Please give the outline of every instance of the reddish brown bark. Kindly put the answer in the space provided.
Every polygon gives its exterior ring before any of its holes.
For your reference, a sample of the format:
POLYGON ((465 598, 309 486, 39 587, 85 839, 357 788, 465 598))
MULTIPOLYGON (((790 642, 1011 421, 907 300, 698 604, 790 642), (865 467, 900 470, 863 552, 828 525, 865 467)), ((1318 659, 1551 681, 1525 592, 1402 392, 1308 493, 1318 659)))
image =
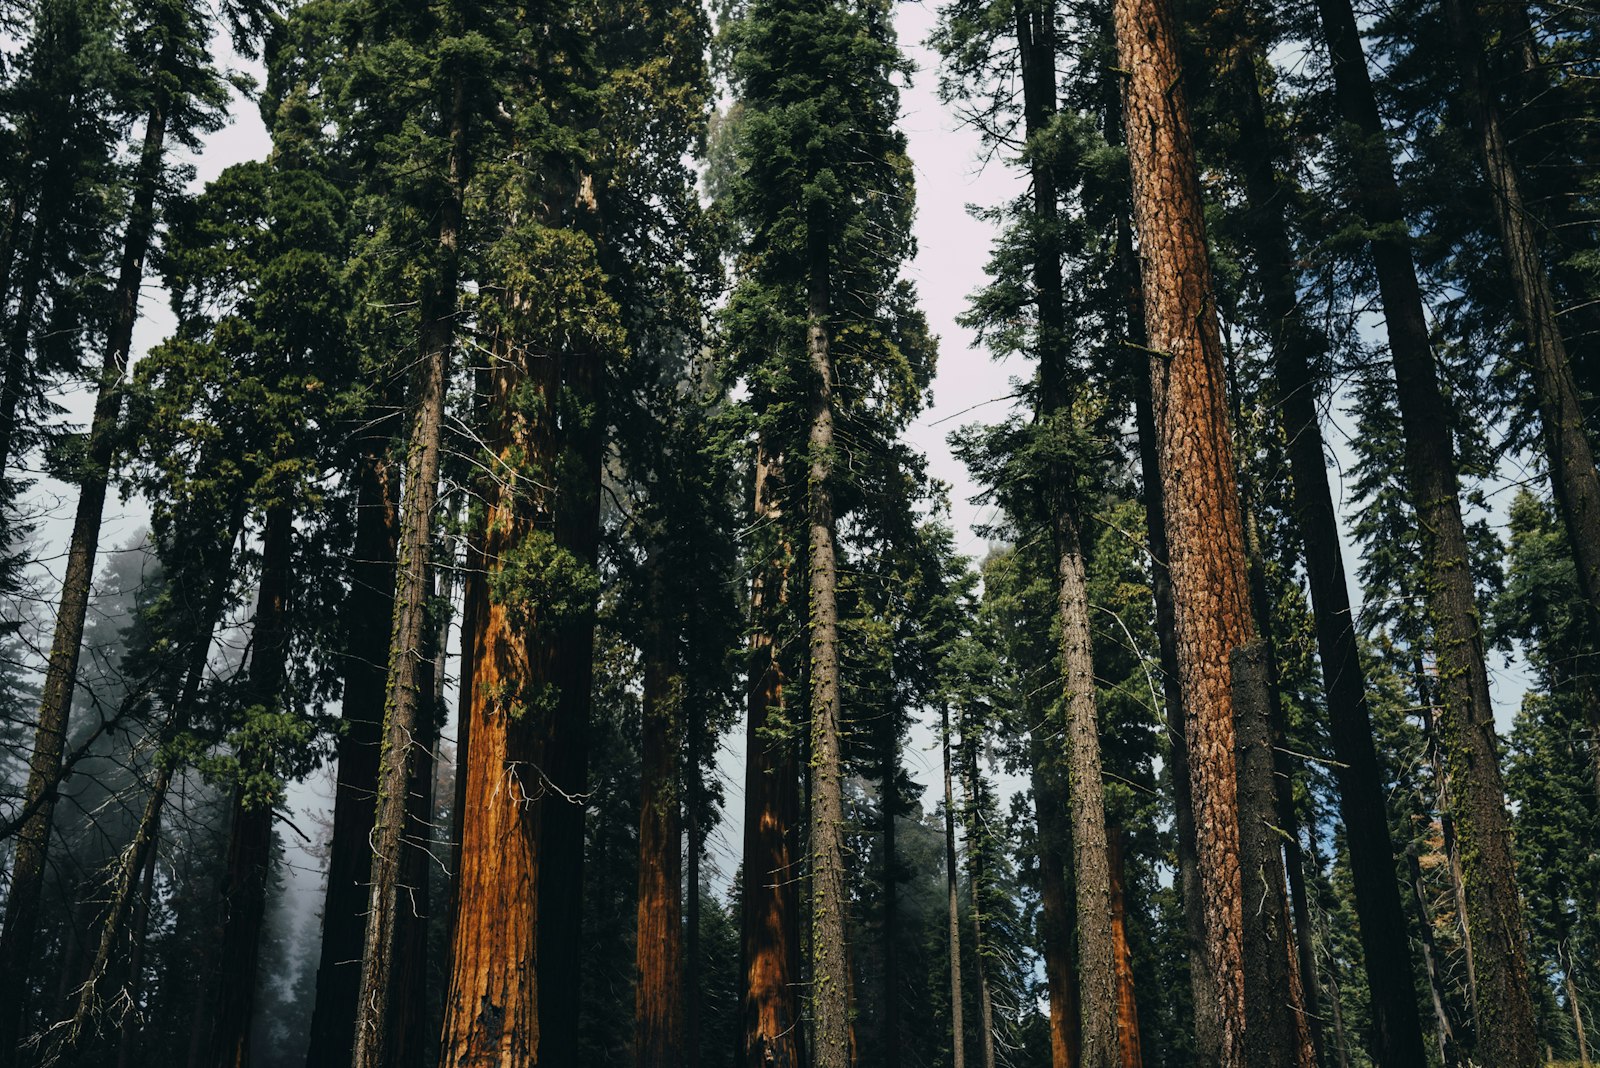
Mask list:
MULTIPOLYGON (((741 928, 742 988, 741 993, 742 1041, 741 1064, 747 1068, 799 1068, 803 1063, 797 985, 799 978, 799 908, 795 837, 799 819, 798 772, 793 743, 785 727, 785 671, 772 634, 786 602, 786 550, 774 549, 775 559, 761 562, 751 592, 752 633, 749 676, 741 928)), ((769 528, 780 519, 781 460, 763 448, 756 459, 754 513, 758 524, 769 528)))
POLYGON ((1131 948, 1127 937, 1123 832, 1119 827, 1109 827, 1107 831, 1111 894, 1113 954, 1116 973, 1119 1068, 1142 1068, 1142 1052, 1131 948))
POLYGON ((1119 63, 1124 73, 1124 114, 1133 184, 1134 221, 1138 235, 1164 500, 1180 682, 1188 721, 1188 748, 1209 966, 1217 984, 1222 1066, 1242 1064, 1244 1030, 1243 915, 1230 654, 1254 637, 1247 587, 1242 527, 1230 438, 1223 362, 1186 99, 1183 92, 1172 11, 1166 0, 1118 0, 1113 11, 1119 63))
POLYGON ((678 680, 672 670, 670 646, 661 619, 660 582, 651 582, 653 615, 644 640, 643 721, 636 942, 636 973, 634 1039, 635 1062, 641 1068, 678 1068, 683 1062, 683 956, 681 914, 681 843, 679 801, 676 780, 679 731, 677 700, 678 680))

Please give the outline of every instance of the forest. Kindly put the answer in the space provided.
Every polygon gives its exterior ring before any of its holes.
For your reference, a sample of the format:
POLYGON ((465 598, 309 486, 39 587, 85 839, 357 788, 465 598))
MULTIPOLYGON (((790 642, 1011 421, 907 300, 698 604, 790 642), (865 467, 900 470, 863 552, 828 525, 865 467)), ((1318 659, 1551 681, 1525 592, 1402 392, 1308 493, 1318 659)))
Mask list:
POLYGON ((1588 1068, 1600 1037, 1600 7, 1571 0, 0 0, 0 1068, 932 1068, 1588 1068), (259 152, 226 139, 259 123, 259 152))

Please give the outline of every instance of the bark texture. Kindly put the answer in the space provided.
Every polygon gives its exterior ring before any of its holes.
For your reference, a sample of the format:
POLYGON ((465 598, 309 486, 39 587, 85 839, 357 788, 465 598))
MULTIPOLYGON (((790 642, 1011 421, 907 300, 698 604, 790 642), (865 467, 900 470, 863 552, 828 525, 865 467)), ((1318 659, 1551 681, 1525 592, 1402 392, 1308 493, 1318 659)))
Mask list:
POLYGON ((343 695, 327 891, 323 909, 321 944, 306 1068, 341 1068, 352 1055, 371 872, 369 837, 376 808, 378 763, 387 674, 385 667, 393 610, 398 523, 398 473, 373 449, 362 456, 357 474, 356 529, 351 586, 344 610, 348 643, 345 651, 343 695))
POLYGON ((1215 977, 1222 1066, 1240 1066, 1244 1051, 1243 905, 1242 901, 1230 654, 1253 638, 1239 508, 1228 422, 1224 369, 1186 99, 1183 94, 1172 10, 1167 0, 1118 0, 1112 11, 1119 63, 1124 73, 1123 109, 1132 177, 1134 221, 1138 236, 1154 406, 1174 606, 1179 675, 1187 720, 1188 752, 1209 969, 1215 977))
POLYGON ((352 1065, 356 1068, 384 1068, 398 1053, 390 1047, 395 1000, 396 958, 405 923, 402 914, 406 854, 419 846, 407 842, 419 754, 432 754, 432 672, 424 669, 429 657, 429 598, 432 588, 431 559, 438 494, 448 367, 454 341, 462 185, 466 168, 465 84, 458 76, 453 91, 447 192, 439 214, 437 275, 429 279, 422 294, 420 348, 408 440, 395 569, 396 578, 374 819, 370 834, 371 862, 365 938, 352 1065))
POLYGON ((1272 699, 1266 642, 1257 641, 1236 650, 1231 657, 1238 742, 1239 808, 1246 816, 1240 827, 1240 861, 1247 905, 1244 941, 1246 1030, 1244 1064, 1252 1068, 1278 1068, 1285 1065, 1312 1068, 1316 1061, 1300 995, 1278 830, 1271 822, 1276 808, 1274 784, 1275 764, 1266 708, 1272 699))
POLYGON ((1532 1068, 1542 1060, 1534 1024, 1521 905, 1514 882, 1514 866, 1477 605, 1462 514, 1449 415, 1440 389, 1421 294, 1408 243, 1402 203, 1353 12, 1347 0, 1318 0, 1340 112, 1351 129, 1355 184, 1350 194, 1372 230, 1371 247, 1394 365, 1405 450, 1406 478, 1421 537, 1427 595, 1439 678, 1440 726, 1449 773, 1453 816, 1462 859, 1466 907, 1477 971, 1479 1015, 1475 1056, 1503 1068, 1532 1068))
POLYGON ((1109 848, 1107 839, 1086 575, 1076 517, 1064 508, 1057 519, 1060 532, 1058 584, 1062 666, 1065 683, 1066 737, 1068 749, 1068 781, 1072 827, 1073 878, 1076 902, 1078 993, 1081 1007, 1080 1064, 1085 1068, 1111 1068, 1119 1062, 1119 1002, 1109 848))
POLYGON ((1127 936, 1123 834, 1120 828, 1110 826, 1107 831, 1111 880, 1112 936, 1117 985, 1119 1057, 1117 1064, 1122 1068, 1142 1068, 1142 1044, 1140 1034, 1131 947, 1127 936))
POLYGON ((683 968, 681 825, 676 777, 680 732, 677 693, 678 680, 672 669, 670 645, 662 619, 661 584, 653 581, 654 618, 648 624, 644 643, 643 722, 636 926, 636 972, 634 1038, 635 1061, 639 1068, 678 1068, 683 1062, 683 968))
POLYGON ((116 431, 123 404, 123 380, 127 370, 145 262, 155 225, 155 201, 162 177, 169 104, 166 92, 158 92, 146 119, 115 293, 115 308, 90 425, 86 461, 79 478, 79 495, 69 546, 61 596, 42 691, 23 805, 32 813, 18 832, 0 942, 0 1068, 17 1064, 44 887, 49 838, 96 559, 109 475, 116 453, 116 431))
MULTIPOLYGON (((775 642, 775 622, 783 615, 788 580, 785 549, 778 547, 772 560, 761 563, 751 590, 752 637, 750 653, 741 919, 741 1064, 746 1068, 799 1068, 803 1063, 798 999, 799 963, 799 907, 796 833, 799 821, 798 768, 786 723, 785 670, 775 642)), ((781 461, 763 448, 757 454, 753 512, 758 525, 769 529, 780 520, 781 461)))
POLYGON ((1213 1061, 1220 1062, 1220 1019, 1213 974, 1204 964, 1206 952, 1197 841, 1189 766, 1185 710, 1179 678, 1175 617, 1167 551, 1164 496, 1160 474, 1149 362, 1142 357, 1145 346, 1142 290, 1128 226, 1119 219, 1118 247, 1127 283, 1127 328, 1132 346, 1140 354, 1132 374, 1147 539, 1151 558, 1150 569, 1168 746, 1167 754, 1174 797, 1174 833, 1184 921, 1197 1052, 1213 1061))
POLYGON ((851 985, 846 939, 848 897, 843 856, 844 817, 840 725, 841 709, 838 648, 837 569, 832 481, 833 453, 833 372, 829 345, 831 308, 826 217, 814 217, 808 221, 811 265, 808 282, 807 347, 812 379, 808 439, 808 545, 810 738, 811 968, 814 1068, 847 1068, 853 1061, 850 1009, 851 985))

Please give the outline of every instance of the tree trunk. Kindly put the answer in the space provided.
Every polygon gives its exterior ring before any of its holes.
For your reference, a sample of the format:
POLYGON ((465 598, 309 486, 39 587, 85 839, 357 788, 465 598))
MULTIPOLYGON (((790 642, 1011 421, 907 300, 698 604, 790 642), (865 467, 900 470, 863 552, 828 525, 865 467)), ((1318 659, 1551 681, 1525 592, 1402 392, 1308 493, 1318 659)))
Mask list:
POLYGON ((851 982, 846 951, 846 911, 848 904, 843 855, 842 759, 840 749, 840 687, 837 636, 835 524, 832 493, 833 439, 833 372, 829 348, 831 312, 828 221, 824 212, 814 210, 808 222, 809 256, 807 318, 807 345, 812 377, 808 437, 808 581, 809 603, 811 787, 810 803, 812 1000, 815 1042, 813 1068, 849 1068, 852 1062, 850 1015, 851 982))
POLYGON ((1247 816, 1241 821, 1239 855, 1247 902, 1244 937, 1246 1030, 1244 1063, 1252 1068, 1271 1068, 1292 1063, 1308 1068, 1316 1062, 1301 1001, 1278 834, 1271 821, 1275 808, 1274 784, 1275 766, 1266 705, 1272 699, 1266 642, 1257 641, 1236 650, 1231 660, 1238 743, 1238 809, 1247 816))
POLYGON ((658 558, 649 562, 650 617, 644 636, 643 725, 638 870, 634 1051, 637 1068, 679 1068, 683 1063, 683 1021, 681 836, 677 774, 681 710, 677 696, 681 680, 674 674, 670 641, 662 615, 666 610, 658 558))
POLYGON ((340 1068, 349 1063, 353 1051, 371 869, 370 835, 375 812, 381 727, 387 685, 388 621, 393 621, 397 535, 397 469, 384 461, 377 442, 362 457, 357 473, 356 526, 351 587, 345 606, 347 645, 344 654, 344 680, 331 844, 315 995, 306 1068, 340 1068))
MULTIPOLYGON (((799 820, 798 772, 794 740, 786 733, 785 670, 773 637, 787 602, 787 547, 778 546, 772 560, 758 561, 751 592, 751 649, 749 675, 741 927, 742 991, 741 1065, 748 1068, 799 1068, 804 1062, 800 1038, 801 1018, 797 995, 800 972, 798 870, 796 842, 799 820)), ((781 460, 768 452, 764 441, 758 451, 755 468, 754 516, 757 525, 773 529, 781 520, 781 460)))
MULTIPOLYGON (((235 786, 221 935, 218 941, 220 968, 216 1011, 211 1022, 210 1063, 218 1068, 246 1068, 250 1059, 250 1043, 258 983, 258 969, 268 881, 273 863, 273 800, 259 796, 243 782, 235 786)), ((264 517, 259 585, 250 642, 252 648, 247 697, 251 704, 272 714, 280 711, 288 664, 287 606, 291 580, 293 513, 282 501, 269 506, 264 517)), ((237 754, 242 775, 271 770, 271 755, 246 745, 237 754)))
POLYGON ((1133 960, 1126 927, 1125 875, 1123 833, 1120 827, 1107 827, 1111 881, 1113 955, 1116 969, 1118 1009, 1117 1017, 1120 1053, 1119 1068, 1142 1068, 1142 1048, 1133 971, 1133 960))
MULTIPOLYGON (((1221 1025, 1214 977, 1205 963, 1206 945, 1197 841, 1188 756, 1186 719, 1179 677, 1175 616, 1169 569, 1165 525, 1165 506, 1158 460, 1159 443, 1156 435, 1149 363, 1140 357, 1132 374, 1151 577, 1168 744, 1169 772, 1173 786, 1175 841, 1184 918, 1197 1053, 1206 1061, 1220 1063, 1221 1025)), ((1147 347, 1143 321, 1143 298, 1128 225, 1118 218, 1118 251, 1128 279, 1127 328, 1130 343, 1140 354, 1147 347)))
POLYGON ((1071 851, 1071 828, 1067 795, 1060 766, 1061 758, 1050 743, 1057 729, 1039 708, 1029 743, 1032 755, 1031 782, 1035 804, 1040 872, 1040 939, 1048 994, 1052 1068, 1076 1068, 1079 1062, 1078 1026, 1081 1014, 1077 990, 1077 974, 1072 954, 1073 910, 1065 870, 1071 851))
POLYGON ((44 887, 49 837, 93 576, 110 471, 116 455, 116 433, 146 257, 154 228, 155 199, 161 180, 169 103, 164 92, 158 92, 147 118, 115 294, 115 315, 108 339, 90 431, 57 619, 44 681, 24 802, 34 812, 18 834, 0 946, 0 1068, 18 1064, 18 1053, 37 936, 39 906, 44 887))
POLYGON ((948 948, 950 967, 950 995, 952 1068, 965 1068, 965 1045, 963 987, 961 972, 961 947, 959 910, 958 875, 951 751, 951 737, 948 705, 941 704, 941 729, 943 764, 948 948))
POLYGON ((1570 943, 1563 929, 1559 954, 1559 962, 1562 972, 1562 980, 1563 990, 1573 1022, 1574 1032, 1581 1068, 1590 1068, 1591 1062, 1583 1018, 1581 1001, 1573 977, 1573 964, 1570 953, 1570 943))
POLYGON ((147 851, 132 923, 131 942, 128 964, 127 1001, 119 1027, 117 1055, 117 1068, 134 1068, 140 1032, 141 1009, 140 1004, 143 988, 144 959, 148 935, 150 907, 153 893, 159 842, 159 825, 151 836, 151 844, 147 851))
POLYGON ((1073 881, 1076 901, 1078 990, 1081 1007, 1081 1065, 1085 1068, 1111 1068, 1118 1063, 1119 1009, 1109 848, 1107 840, 1086 576, 1076 515, 1063 505, 1057 513, 1059 615, 1061 626, 1061 658, 1065 687, 1068 788, 1072 826, 1073 881))
MULTIPOLYGON (((882 713, 880 789, 883 905, 882 921, 883 965, 882 1010, 883 1026, 882 1068, 900 1068, 900 986, 898 944, 900 921, 898 895, 900 876, 896 837, 896 822, 899 811, 899 710, 891 704, 882 713)), ((893 677, 893 658, 891 652, 889 676, 893 677)))
POLYGON ((966 854, 971 904, 974 962, 978 990, 979 1038, 983 1068, 995 1068, 993 1007, 985 962, 985 950, 983 896, 985 878, 976 815, 978 784, 976 733, 969 722, 963 729, 963 747, 966 751, 964 773, 969 817, 966 828, 968 848, 966 854))
POLYGON ((1580 396, 1559 324, 1557 305, 1532 217, 1523 201, 1518 174, 1503 131, 1500 108, 1490 83, 1484 44, 1475 11, 1460 0, 1446 0, 1445 7, 1455 41, 1455 49, 1486 175, 1495 216, 1510 271, 1521 319, 1532 350, 1532 376, 1544 431, 1548 472, 1574 557, 1580 587, 1589 605, 1591 621, 1600 634, 1600 475, 1586 430, 1580 396))
POLYGON ((1242 897, 1233 705, 1229 656, 1254 638, 1246 581, 1241 522, 1224 389, 1224 370, 1186 100, 1183 94, 1173 16, 1168 0, 1117 0, 1113 11, 1119 63, 1125 74, 1123 102, 1133 186, 1134 221, 1138 232, 1162 483, 1180 679, 1188 727, 1188 748, 1209 966, 1215 978, 1223 1068, 1243 1064, 1245 1016, 1242 897))
POLYGON ((449 361, 454 342, 460 228, 462 224, 462 186, 466 174, 465 81, 457 76, 453 87, 447 191, 439 211, 437 274, 424 283, 419 360, 408 440, 395 569, 396 578, 375 811, 370 840, 372 852, 365 934, 352 1063, 355 1068, 385 1068, 396 1056, 389 1048, 391 1007, 395 996, 396 956, 403 926, 401 893, 411 789, 420 752, 431 752, 431 732, 422 718, 432 719, 431 680, 422 669, 427 656, 432 554, 449 361))
POLYGON ((1373 1014, 1374 1050, 1379 1066, 1404 1066, 1423 1062, 1422 1030, 1415 1003, 1415 982, 1384 798, 1386 778, 1376 752, 1368 709, 1365 673, 1359 653, 1317 411, 1317 390, 1310 363, 1318 344, 1301 311, 1295 276, 1295 259, 1282 218, 1290 194, 1276 166, 1277 146, 1265 117, 1257 71, 1258 48, 1243 25, 1244 9, 1236 6, 1233 16, 1244 42, 1232 51, 1226 75, 1232 83, 1241 135, 1235 146, 1236 166, 1244 177, 1247 191, 1246 234, 1257 262, 1277 381, 1276 397, 1288 446, 1296 522, 1303 542, 1327 704, 1341 817, 1346 827, 1360 937, 1373 1014))
POLYGON ((1460 503, 1449 416, 1438 383, 1421 294, 1410 253, 1401 199, 1352 9, 1346 0, 1318 0, 1341 115, 1356 130, 1354 200, 1376 235, 1371 246, 1394 364, 1405 449, 1405 469, 1421 539, 1442 706, 1440 724, 1451 782, 1452 809, 1463 860, 1467 906, 1481 993, 1475 1052, 1480 1059, 1504 1068, 1535 1068, 1540 1062, 1525 950, 1526 936, 1514 879, 1514 865, 1476 597, 1460 503))

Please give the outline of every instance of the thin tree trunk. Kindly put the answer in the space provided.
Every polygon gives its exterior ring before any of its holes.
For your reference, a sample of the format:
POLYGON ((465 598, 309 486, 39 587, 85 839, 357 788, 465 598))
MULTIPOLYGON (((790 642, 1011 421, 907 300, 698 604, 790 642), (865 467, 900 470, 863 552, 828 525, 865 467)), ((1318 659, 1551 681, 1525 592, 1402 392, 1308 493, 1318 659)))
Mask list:
POLYGON ((702 857, 705 847, 699 812, 703 803, 700 782, 702 771, 697 755, 704 751, 700 721, 701 712, 697 708, 691 711, 689 757, 684 764, 686 840, 685 917, 683 981, 684 995, 684 1026, 683 1055, 686 1065, 697 1066, 702 1063, 701 1048, 702 991, 701 986, 701 911, 702 857))
POLYGON ((950 971, 950 997, 952 1068, 965 1068, 965 1041, 958 882, 958 875, 951 751, 951 737, 948 705, 941 704, 941 730, 943 765, 948 950, 950 971))
POLYGON ((1600 632, 1600 475, 1585 427, 1583 408, 1558 320, 1558 309, 1533 219, 1523 200, 1518 174, 1503 131, 1500 108, 1490 83, 1485 48, 1475 12, 1460 0, 1446 0, 1445 8, 1455 41, 1455 50, 1474 125, 1502 244, 1509 266, 1519 311, 1532 351, 1532 376, 1544 431, 1548 472, 1574 557, 1580 587, 1589 605, 1591 621, 1600 632))
POLYGON ((1275 767, 1266 706, 1272 700, 1266 642, 1260 640, 1236 650, 1231 660, 1238 737, 1239 810, 1247 816, 1241 821, 1239 854, 1245 893, 1244 967, 1246 1020, 1244 1063, 1252 1068, 1274 1068, 1286 1064, 1313 1065, 1315 1058, 1301 1000, 1277 829, 1270 823, 1275 810, 1274 784, 1275 767))
POLYGON ((985 878, 982 862, 983 848, 977 844, 980 840, 980 829, 977 824, 978 780, 976 734, 970 722, 963 727, 965 789, 969 816, 967 824, 967 861, 972 922, 974 963, 978 990, 979 1037, 983 1068, 995 1068, 993 1007, 985 962, 985 947, 983 898, 985 878))
POLYGON ((1110 856, 1113 955, 1116 968, 1118 1011, 1117 1015, 1120 1055, 1118 1062, 1119 1068, 1142 1068, 1142 1049, 1133 968, 1133 960, 1126 925, 1125 871, 1123 833, 1120 827, 1108 827, 1107 837, 1110 856))
POLYGON ((681 708, 676 696, 680 682, 673 670, 671 647, 662 615, 666 610, 658 558, 649 562, 651 607, 644 638, 643 727, 636 923, 636 974, 634 1034, 635 1061, 639 1068, 678 1068, 683 1064, 682 883, 679 795, 676 780, 681 708))
POLYGON ((1030 740, 1032 760, 1031 783, 1034 795, 1040 871, 1040 937, 1048 994, 1052 1068, 1076 1068, 1079 1062, 1078 1026, 1081 1015, 1077 991, 1077 973, 1072 956, 1073 908, 1065 870, 1071 850, 1071 828, 1066 790, 1060 765, 1062 760, 1050 742, 1056 727, 1039 708, 1030 740))
MULTIPOLYGON (((1059 612, 1068 746, 1067 779, 1077 920, 1077 995, 1081 1013, 1077 1036, 1081 1061, 1085 1068, 1110 1068, 1117 1058, 1118 1029, 1116 981, 1112 947, 1110 887, 1089 610, 1079 523, 1070 496, 1071 473, 1056 463, 1050 473, 1059 612)), ((1042 146, 1029 159, 1039 237, 1033 268, 1039 326, 1040 420, 1052 434, 1069 412, 1065 384, 1065 319, 1059 241, 1056 236, 1057 200, 1056 184, 1042 146)), ((1016 15, 1023 86, 1025 124, 1030 141, 1043 133, 1056 109, 1055 3, 1045 0, 1035 12, 1018 3, 1016 15)))
MULTIPOLYGON (((273 802, 253 793, 243 781, 235 787, 219 954, 220 968, 217 1007, 211 1023, 210 1062, 216 1068, 246 1068, 250 1060, 250 1041, 256 1001, 260 952, 268 881, 273 862, 273 802)), ((252 628, 248 692, 250 703, 273 713, 279 710, 288 668, 287 604, 291 577, 293 514, 286 502, 269 505, 264 520, 257 605, 252 628)), ((246 745, 237 755, 242 775, 270 768, 270 755, 246 745)))
POLYGON ((1119 1010, 1109 848, 1107 841, 1087 585, 1077 517, 1063 504, 1057 514, 1059 565, 1057 574, 1061 631, 1061 657, 1065 687, 1068 788, 1072 826, 1073 880, 1076 900, 1078 993, 1081 1007, 1080 1064, 1085 1068, 1111 1068, 1119 1062, 1119 1010))
POLYGON ((116 437, 146 255, 154 228, 155 200, 161 177, 168 115, 166 94, 158 91, 147 118, 115 295, 116 313, 108 339, 90 431, 57 619, 39 709, 24 803, 34 811, 18 835, 0 944, 0 1068, 16 1065, 37 935, 39 904, 43 894, 50 830, 93 575, 110 472, 116 453, 116 437))
POLYGON ((119 1027, 117 1055, 117 1068, 133 1068, 139 1042, 141 1015, 140 1002, 144 985, 143 978, 145 953, 147 944, 151 900, 153 895, 159 843, 159 824, 152 835, 151 847, 147 850, 132 923, 126 1001, 119 1027))
POLYGON ((1565 931, 1563 931, 1559 952, 1563 989, 1572 1018, 1581 1068, 1590 1068, 1591 1062, 1582 1012, 1582 1007, 1577 988, 1573 978, 1573 964, 1570 951, 1570 946, 1565 931))
MULTIPOLYGON (((759 562, 751 593, 751 644, 749 677, 741 929, 741 1065, 746 1068, 799 1068, 804 1063, 797 992, 800 974, 798 867, 795 837, 799 822, 798 770, 794 740, 786 734, 785 671, 774 641, 775 625, 786 607, 788 577, 785 546, 774 548, 774 559, 759 562)), ((781 460, 767 451, 764 441, 758 452, 755 468, 754 516, 757 526, 770 530, 781 522, 781 460)))
POLYGON ((1456 921, 1465 965, 1467 1001, 1474 1033, 1481 1026, 1476 963, 1467 908, 1465 884, 1450 802, 1450 779, 1442 752, 1443 747, 1430 699, 1431 690, 1419 664, 1417 670, 1422 722, 1436 789, 1441 836, 1456 921))
POLYGON ((353 1051, 371 869, 370 835, 376 807, 378 764, 387 679, 386 667, 390 628, 382 621, 393 621, 398 517, 398 469, 384 462, 377 443, 362 456, 357 473, 356 530, 351 587, 344 609, 347 639, 332 832, 319 961, 306 1068, 337 1068, 348 1064, 353 1051))
POLYGON ((850 1015, 851 984, 846 949, 846 911, 848 903, 844 872, 840 686, 837 635, 835 524, 832 493, 833 439, 833 371, 829 349, 831 312, 828 221, 825 212, 813 211, 808 223, 809 256, 807 319, 807 346, 812 378, 808 438, 808 578, 809 604, 811 784, 810 814, 812 999, 815 1041, 813 1068, 847 1068, 852 1062, 850 1015))
POLYGON ((1481 995, 1475 1054, 1500 1068, 1535 1068, 1540 1062, 1525 947, 1526 934, 1514 879, 1514 863, 1481 634, 1448 415, 1438 381, 1421 294, 1408 245, 1402 203, 1353 12, 1347 0, 1318 0, 1340 111, 1359 136, 1353 145, 1355 185, 1351 193, 1372 231, 1371 247, 1395 370, 1405 449, 1405 468, 1421 540, 1441 698, 1441 729, 1451 781, 1452 808, 1463 859, 1471 858, 1463 873, 1481 995))
POLYGON ((1410 873, 1424 960, 1435 1018, 1437 1042, 1441 1063, 1450 1068, 1461 1063, 1455 1026, 1449 1009, 1446 991, 1433 935, 1433 921, 1428 905, 1421 867, 1414 851, 1407 850, 1407 860, 1410 873))
POLYGON ((422 670, 426 655, 433 532, 435 523, 449 358, 454 342, 462 187, 466 174, 465 80, 457 76, 452 91, 447 192, 440 208, 438 235, 438 274, 426 281, 422 301, 421 351, 409 432, 396 557, 396 582, 374 820, 370 836, 372 855, 364 947, 352 1063, 355 1068, 383 1068, 395 1058, 389 1047, 391 1004, 395 995, 396 953, 403 929, 401 891, 410 795, 423 738, 430 733, 420 718, 433 718, 427 695, 432 686, 422 670))
MULTIPOLYGON (((1414 994, 1415 981, 1384 798, 1386 778, 1376 752, 1368 709, 1365 673, 1358 648, 1316 406, 1318 397, 1310 362, 1318 344, 1301 311, 1295 279, 1294 255, 1282 219, 1290 194, 1276 166, 1277 144, 1265 118, 1257 70, 1259 45, 1241 24, 1238 43, 1231 51, 1226 75, 1232 82, 1241 135, 1236 144, 1236 164, 1246 180, 1246 232, 1257 262, 1277 379, 1277 400, 1287 442, 1297 525, 1303 541, 1327 705, 1341 818, 1346 826, 1360 939, 1373 1012, 1374 1050, 1379 1065, 1400 1067, 1422 1062, 1422 1029, 1414 994)), ((1307 973, 1308 1012, 1315 1013, 1311 981, 1307 973)), ((1235 6, 1233 21, 1243 24, 1244 8, 1235 6)))
MULTIPOLYGON (((882 1068, 900 1068, 900 985, 898 943, 899 933, 899 898, 900 869, 897 852, 896 823, 899 810, 899 710, 891 705, 882 714, 880 790, 881 834, 883 855, 882 882, 884 898, 882 935, 884 968, 882 993, 883 1043, 882 1068)), ((893 678, 893 658, 891 653, 890 674, 893 678)))
POLYGON ((1189 758, 1209 967, 1215 977, 1223 1068, 1243 1064, 1246 1003, 1235 736, 1229 655, 1254 639, 1224 384, 1224 370, 1192 140, 1171 7, 1167 0, 1116 0, 1113 17, 1120 66, 1125 73, 1123 103, 1132 177, 1134 218, 1138 233, 1162 481, 1180 677, 1187 719, 1189 758))

